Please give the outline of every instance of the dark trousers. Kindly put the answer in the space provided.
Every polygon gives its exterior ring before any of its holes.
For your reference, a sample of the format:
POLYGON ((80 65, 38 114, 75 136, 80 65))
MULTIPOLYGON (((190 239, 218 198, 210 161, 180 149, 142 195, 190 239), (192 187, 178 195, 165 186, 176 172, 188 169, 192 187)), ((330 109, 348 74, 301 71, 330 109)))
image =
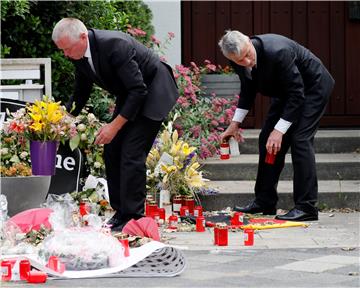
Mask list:
POLYGON ((268 138, 274 127, 280 118, 285 104, 279 100, 274 99, 272 103, 264 125, 259 136, 259 160, 257 176, 255 187, 255 193, 256 203, 265 208, 275 207, 278 200, 277 187, 281 171, 284 167, 285 159, 285 155, 291 146, 291 153, 293 169, 293 197, 296 208, 309 213, 316 213, 317 209, 316 206, 318 195, 318 188, 314 149, 313 145, 314 139, 319 123, 321 117, 324 113, 332 88, 332 84, 328 89, 324 90, 319 89, 312 92, 310 91, 305 95, 306 99, 303 105, 300 118, 294 123, 283 137, 281 150, 276 156, 275 165, 270 165, 265 163, 266 151, 266 145, 268 138))
POLYGON ((162 121, 155 121, 140 115, 133 121, 128 121, 112 141, 111 143, 105 145, 104 150, 104 155, 110 202, 112 208, 118 212, 123 220, 127 221, 133 218, 138 219, 142 217, 144 212, 144 203, 146 196, 146 159, 149 152, 161 126, 162 121))

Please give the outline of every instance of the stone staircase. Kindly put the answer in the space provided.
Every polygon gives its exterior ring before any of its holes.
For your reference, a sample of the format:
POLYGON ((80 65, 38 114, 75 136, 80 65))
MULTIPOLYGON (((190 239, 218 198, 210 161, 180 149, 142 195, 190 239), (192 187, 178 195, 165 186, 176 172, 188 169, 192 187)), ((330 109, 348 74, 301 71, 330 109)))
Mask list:
MULTIPOLYGON (((319 130, 315 139, 315 144, 317 171, 319 186, 319 200, 318 204, 319 208, 345 208, 360 209, 360 130, 319 130)), ((239 144, 241 155, 227 160, 221 160, 217 158, 213 158, 203 161, 203 169, 207 172, 205 177, 211 180, 209 184, 213 187, 218 188, 219 194, 200 197, 202 204, 206 210, 218 210, 227 207, 232 207, 235 205, 243 205, 254 199, 254 189, 257 170, 258 156, 257 151, 258 147, 257 143, 260 130, 245 130, 243 134, 245 138, 245 143, 239 144)), ((289 153, 286 158, 284 170, 281 175, 278 188, 279 196, 278 208, 285 209, 289 209, 293 207, 292 188, 292 173, 291 156, 289 153)))

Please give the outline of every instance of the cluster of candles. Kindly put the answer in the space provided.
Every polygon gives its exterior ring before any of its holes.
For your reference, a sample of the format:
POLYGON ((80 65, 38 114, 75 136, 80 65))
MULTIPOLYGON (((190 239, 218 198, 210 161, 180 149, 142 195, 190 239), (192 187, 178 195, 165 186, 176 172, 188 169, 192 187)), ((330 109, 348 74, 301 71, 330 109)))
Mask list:
MULTIPOLYGON (((26 281, 29 283, 45 283, 47 279, 47 275, 45 272, 36 270, 31 270, 31 265, 29 260, 25 259, 22 260, 18 259, 9 259, 1 261, 1 269, 2 273, 1 277, 1 281, 26 281)), ((61 274, 65 271, 65 265, 59 261, 58 256, 50 256, 48 262, 46 266, 51 269, 61 274)))
MULTIPOLYGON (((243 225, 244 218, 244 214, 241 212, 235 212, 231 219, 231 225, 230 227, 225 223, 216 223, 214 226, 214 245, 221 246, 227 246, 228 244, 228 231, 231 226, 232 227, 239 227, 243 225)), ((252 246, 254 243, 254 230, 252 229, 245 229, 244 232, 244 245, 247 246, 252 246)))
POLYGON ((159 225, 166 222, 166 217, 168 220, 168 228, 173 229, 177 229, 177 224, 180 220, 180 217, 186 217, 191 215, 196 217, 197 229, 198 232, 202 232, 205 231, 205 219, 202 213, 203 211, 202 206, 196 206, 194 198, 191 196, 182 196, 180 195, 174 196, 172 205, 163 204, 164 207, 159 208, 152 196, 153 195, 148 195, 146 199, 145 206, 145 215, 154 219, 159 225))

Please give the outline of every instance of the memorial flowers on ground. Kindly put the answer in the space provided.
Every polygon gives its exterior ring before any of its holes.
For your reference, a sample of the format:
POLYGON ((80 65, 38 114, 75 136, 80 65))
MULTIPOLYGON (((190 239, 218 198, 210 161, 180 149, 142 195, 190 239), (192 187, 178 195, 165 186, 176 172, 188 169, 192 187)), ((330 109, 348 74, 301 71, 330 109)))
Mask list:
POLYGON ((179 138, 177 130, 173 128, 173 123, 171 120, 159 136, 149 154, 147 160, 147 185, 149 193, 155 193, 163 189, 169 191, 171 195, 178 194, 196 196, 195 194, 198 189, 206 186, 200 167, 198 161, 195 147, 191 146, 187 143, 179 138))

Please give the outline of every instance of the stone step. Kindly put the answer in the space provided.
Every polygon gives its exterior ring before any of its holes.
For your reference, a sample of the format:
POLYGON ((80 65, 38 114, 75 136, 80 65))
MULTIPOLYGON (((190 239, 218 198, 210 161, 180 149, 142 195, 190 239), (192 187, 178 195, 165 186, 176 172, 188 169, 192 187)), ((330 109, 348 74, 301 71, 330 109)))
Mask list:
MULTIPOLYGON (((245 205, 254 199, 254 192, 255 181, 210 181, 208 186, 216 188, 220 191, 219 194, 215 195, 200 196, 201 202, 203 206, 206 210, 219 210, 236 205, 245 205)), ((318 183, 319 195, 318 208, 349 208, 359 210, 360 194, 360 179, 352 181, 350 180, 341 180, 319 181, 318 183)), ((279 181, 278 189, 279 201, 277 207, 283 209, 290 209, 294 206, 293 199, 293 181, 279 181)))
MULTIPOLYGON (((241 154, 240 156, 232 157, 227 160, 221 160, 218 158, 209 158, 201 162, 204 165, 202 170, 206 171, 205 177, 212 180, 255 180, 256 178, 258 162, 258 155, 254 154, 241 154)), ((316 154, 317 174, 319 180, 356 180, 360 179, 360 153, 327 154, 323 154, 316 154)), ((285 165, 281 175, 281 180, 291 180, 293 176, 293 173, 291 161, 291 155, 287 154, 285 161, 285 165)))
MULTIPOLYGON (((360 149, 360 130, 319 130, 315 137, 314 145, 316 153, 349 153, 357 151, 360 149)), ((239 144, 239 148, 241 153, 246 154, 258 154, 258 137, 261 130, 255 129, 245 129, 243 133, 244 139, 245 137, 245 142, 239 144)))

